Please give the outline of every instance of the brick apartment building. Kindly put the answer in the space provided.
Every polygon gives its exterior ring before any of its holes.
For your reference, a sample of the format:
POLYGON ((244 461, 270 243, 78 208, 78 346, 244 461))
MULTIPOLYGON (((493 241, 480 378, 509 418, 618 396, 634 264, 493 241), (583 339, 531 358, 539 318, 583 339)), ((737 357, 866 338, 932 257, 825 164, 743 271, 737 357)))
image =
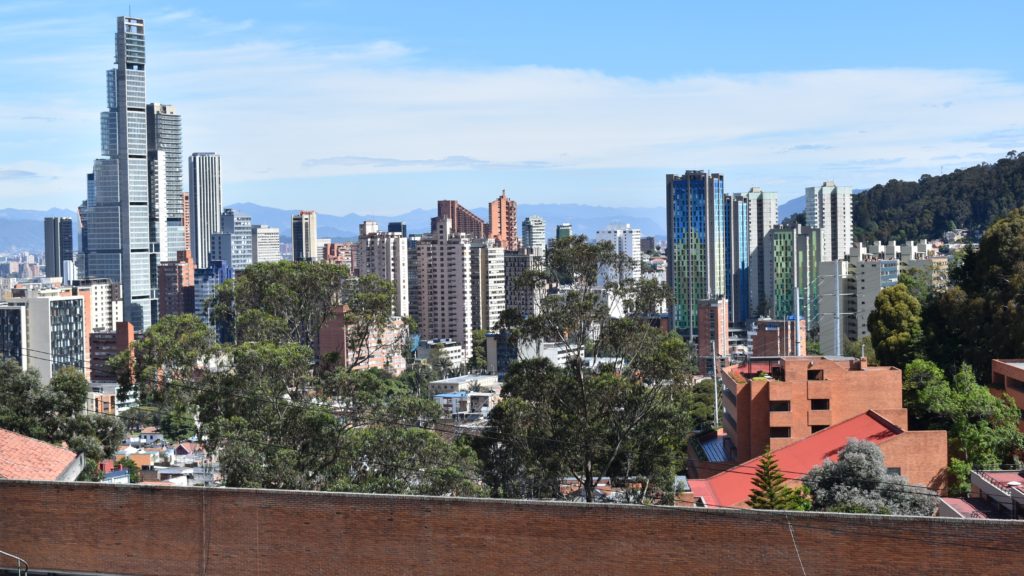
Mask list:
POLYGON ((776 450, 836 424, 872 410, 903 430, 907 429, 908 415, 902 404, 902 372, 897 368, 868 366, 865 360, 845 358, 806 357, 784 357, 779 359, 732 366, 722 370, 723 394, 725 408, 723 448, 727 461, 742 462, 760 455, 767 445, 776 450))
POLYGON ((1020 430, 1024 432, 1024 359, 993 359, 991 365, 991 383, 989 387, 990 392, 997 396, 1006 395, 1013 399, 1017 407, 1021 412, 1021 420, 1018 424, 1020 430))

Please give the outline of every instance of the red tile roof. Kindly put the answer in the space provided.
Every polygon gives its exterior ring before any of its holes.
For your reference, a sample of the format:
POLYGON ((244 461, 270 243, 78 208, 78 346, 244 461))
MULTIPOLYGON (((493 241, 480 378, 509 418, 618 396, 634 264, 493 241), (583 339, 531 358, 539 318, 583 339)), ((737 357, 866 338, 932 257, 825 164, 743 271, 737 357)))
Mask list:
MULTIPOLYGON (((850 438, 857 438, 879 444, 902 433, 901 429, 873 411, 869 411, 838 424, 831 426, 804 439, 774 451, 773 455, 780 469, 788 480, 799 481, 814 466, 820 464, 826 459, 834 460, 850 438)), ((761 457, 759 456, 705 479, 689 480, 693 495, 702 497, 708 506, 742 506, 749 496, 761 457)))
POLYGON ((56 480, 78 456, 72 451, 4 429, 0 429, 0 478, 15 480, 56 480))

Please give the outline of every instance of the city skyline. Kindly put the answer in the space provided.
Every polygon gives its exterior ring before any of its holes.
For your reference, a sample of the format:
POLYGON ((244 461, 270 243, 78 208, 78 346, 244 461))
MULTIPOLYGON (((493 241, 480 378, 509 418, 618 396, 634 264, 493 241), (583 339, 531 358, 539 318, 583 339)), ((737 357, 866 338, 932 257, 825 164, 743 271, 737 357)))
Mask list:
MULTIPOLYGON (((483 206, 504 188, 522 204, 553 200, 614 206, 658 206, 662 175, 699 167, 729 175, 729 194, 756 186, 779 193, 780 203, 801 196, 805 187, 829 179, 860 189, 897 177, 913 179, 1000 157, 1024 136, 1024 76, 1020 63, 990 46, 1014 17, 984 18, 989 33, 968 48, 941 40, 979 23, 983 9, 958 19, 938 19, 921 4, 886 8, 886 13, 919 12, 920 27, 900 27, 908 18, 871 18, 871 10, 747 7, 739 18, 710 7, 641 6, 627 14, 580 14, 569 7, 549 8, 541 24, 537 7, 520 7, 513 16, 493 6, 450 21, 409 4, 382 24, 378 8, 356 7, 342 19, 330 5, 301 2, 284 10, 227 3, 215 6, 149 3, 132 12, 147 21, 149 90, 184 116, 184 153, 214 149, 224 156, 225 206, 243 200, 288 209, 303 207, 329 213, 374 213, 429 206, 435 197, 457 198, 467 206, 483 206), (695 26, 693 41, 677 43, 645 33, 644 22, 668 17, 681 21, 723 19, 737 32, 712 50, 700 45, 710 32, 695 26), (466 18, 489 18, 501 33, 524 29, 532 42, 515 41, 462 26, 455 38, 446 37, 466 18), (773 26, 770 42, 752 32, 773 26)), ((0 202, 9 207, 74 209, 82 195, 82 176, 98 149, 93 111, 102 106, 104 86, 93 71, 109 67, 110 22, 119 14, 110 8, 54 1, 62 15, 32 2, 2 5, 4 66, 13 81, 0 91, 1 130, 8 136, 0 165, 0 202)))

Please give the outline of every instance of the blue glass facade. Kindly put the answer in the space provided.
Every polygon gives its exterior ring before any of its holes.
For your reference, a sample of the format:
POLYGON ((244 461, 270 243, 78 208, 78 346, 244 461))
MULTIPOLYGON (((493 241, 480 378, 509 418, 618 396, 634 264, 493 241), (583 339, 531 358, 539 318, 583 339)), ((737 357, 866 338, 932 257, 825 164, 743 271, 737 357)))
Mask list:
POLYGON ((697 171, 688 171, 681 176, 666 175, 667 226, 669 243, 668 252, 668 279, 673 297, 671 312, 673 327, 682 334, 692 339, 696 334, 698 301, 714 296, 724 295, 726 290, 726 237, 724 178, 720 175, 697 171))

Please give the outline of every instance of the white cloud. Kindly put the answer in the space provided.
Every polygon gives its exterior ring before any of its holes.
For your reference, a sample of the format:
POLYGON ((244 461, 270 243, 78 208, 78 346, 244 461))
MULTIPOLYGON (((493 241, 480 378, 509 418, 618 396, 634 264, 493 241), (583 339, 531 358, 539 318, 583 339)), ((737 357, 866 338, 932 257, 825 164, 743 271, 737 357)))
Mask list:
MULTIPOLYGON (((1024 139, 1024 87, 995 72, 981 70, 849 69, 736 75, 710 74, 650 80, 609 75, 598 71, 527 66, 469 70, 420 66, 410 48, 390 40, 328 48, 264 41, 232 44, 221 48, 150 51, 148 99, 175 104, 184 119, 186 150, 214 150, 223 154, 226 183, 360 174, 491 169, 495 167, 527 169, 649 169, 655 182, 666 172, 705 167, 727 173, 731 191, 758 184, 794 191, 828 177, 860 186, 925 172, 938 173, 942 157, 955 157, 970 165, 980 157, 997 158, 1024 139)), ((101 102, 74 103, 92 114, 82 133, 95 141, 101 102)), ((64 123, 36 123, 33 138, 56 138, 64 123)), ((39 106, 33 116, 64 116, 39 106)), ((80 191, 82 176, 76 176, 65 189, 80 191)), ((96 69, 96 84, 101 85, 103 69, 96 69)), ((301 195, 301 181, 289 186, 301 195)), ((26 185, 19 190, 27 197, 32 189, 26 185)))

